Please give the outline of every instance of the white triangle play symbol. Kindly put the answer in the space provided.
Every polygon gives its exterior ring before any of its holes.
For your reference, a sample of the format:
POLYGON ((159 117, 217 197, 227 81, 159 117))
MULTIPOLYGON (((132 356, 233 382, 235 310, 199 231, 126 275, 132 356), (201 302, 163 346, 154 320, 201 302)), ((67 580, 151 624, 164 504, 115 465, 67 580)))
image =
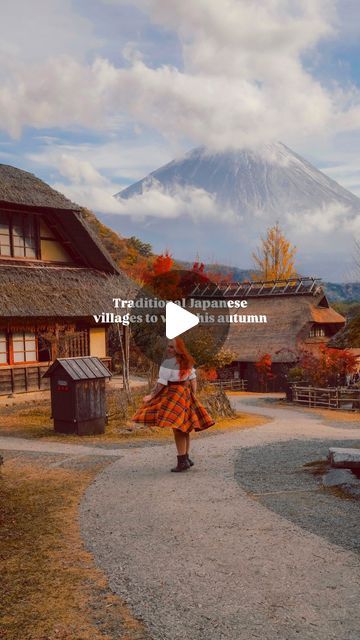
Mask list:
POLYGON ((184 309, 180 306, 169 301, 166 305, 166 336, 168 339, 172 339, 178 336, 197 325, 199 321, 198 317, 184 309))

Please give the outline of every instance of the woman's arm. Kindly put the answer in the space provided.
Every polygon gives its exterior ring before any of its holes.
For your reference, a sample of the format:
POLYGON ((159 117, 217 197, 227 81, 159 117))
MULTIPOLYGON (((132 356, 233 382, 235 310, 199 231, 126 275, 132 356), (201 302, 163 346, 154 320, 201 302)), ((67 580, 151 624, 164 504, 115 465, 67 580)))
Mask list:
POLYGON ((197 390, 197 382, 196 377, 190 380, 191 389, 194 395, 196 394, 197 390))
POLYGON ((144 402, 148 402, 152 400, 166 385, 161 384, 158 381, 155 387, 151 393, 145 396, 144 396, 143 400, 144 402))

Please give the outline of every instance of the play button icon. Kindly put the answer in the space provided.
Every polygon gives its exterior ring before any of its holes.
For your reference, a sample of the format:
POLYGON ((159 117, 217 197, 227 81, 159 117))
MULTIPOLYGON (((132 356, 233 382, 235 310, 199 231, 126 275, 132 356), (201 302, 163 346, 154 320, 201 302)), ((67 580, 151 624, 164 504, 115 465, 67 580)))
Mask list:
MULTIPOLYGON (((167 356, 168 341, 180 336, 184 339, 186 347, 195 361, 197 367, 215 367, 217 362, 217 356, 226 342, 230 325, 227 321, 229 314, 228 308, 221 296, 221 287, 201 272, 174 269, 170 271, 152 276, 145 276, 146 284, 138 290, 129 315, 133 318, 129 332, 132 343, 131 354, 132 361, 140 368, 145 366, 147 374, 152 375, 154 369, 148 367, 149 362, 160 366, 167 356), (205 294, 210 290, 210 297, 205 294), (215 296, 211 295, 214 290, 215 296)), ((229 285, 225 284, 222 289, 227 290, 229 285)))
POLYGON ((166 305, 166 337, 169 339, 173 339, 199 324, 199 320, 197 316, 184 309, 178 305, 172 302, 168 302, 166 305))

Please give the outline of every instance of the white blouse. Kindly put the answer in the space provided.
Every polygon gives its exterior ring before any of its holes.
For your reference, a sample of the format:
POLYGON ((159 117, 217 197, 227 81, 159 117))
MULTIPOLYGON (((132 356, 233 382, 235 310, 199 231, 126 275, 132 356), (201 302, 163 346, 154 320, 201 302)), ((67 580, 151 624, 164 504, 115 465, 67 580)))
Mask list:
POLYGON ((176 382, 184 380, 191 380, 196 378, 196 373, 194 368, 192 368, 190 373, 184 378, 180 378, 180 374, 179 365, 175 358, 170 358, 165 360, 160 367, 159 373, 158 382, 159 383, 166 386, 170 382, 176 382))

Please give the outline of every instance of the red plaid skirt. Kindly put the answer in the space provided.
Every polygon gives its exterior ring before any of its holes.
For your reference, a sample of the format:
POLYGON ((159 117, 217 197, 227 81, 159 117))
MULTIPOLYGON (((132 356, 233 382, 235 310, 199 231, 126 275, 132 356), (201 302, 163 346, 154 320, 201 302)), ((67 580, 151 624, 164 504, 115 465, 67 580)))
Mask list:
POLYGON ((180 430, 186 433, 193 430, 198 431, 204 430, 215 424, 215 422, 208 413, 204 407, 193 394, 189 386, 180 383, 176 384, 173 383, 166 386, 149 402, 144 404, 136 413, 132 419, 134 422, 144 424, 148 426, 167 427, 180 430))

